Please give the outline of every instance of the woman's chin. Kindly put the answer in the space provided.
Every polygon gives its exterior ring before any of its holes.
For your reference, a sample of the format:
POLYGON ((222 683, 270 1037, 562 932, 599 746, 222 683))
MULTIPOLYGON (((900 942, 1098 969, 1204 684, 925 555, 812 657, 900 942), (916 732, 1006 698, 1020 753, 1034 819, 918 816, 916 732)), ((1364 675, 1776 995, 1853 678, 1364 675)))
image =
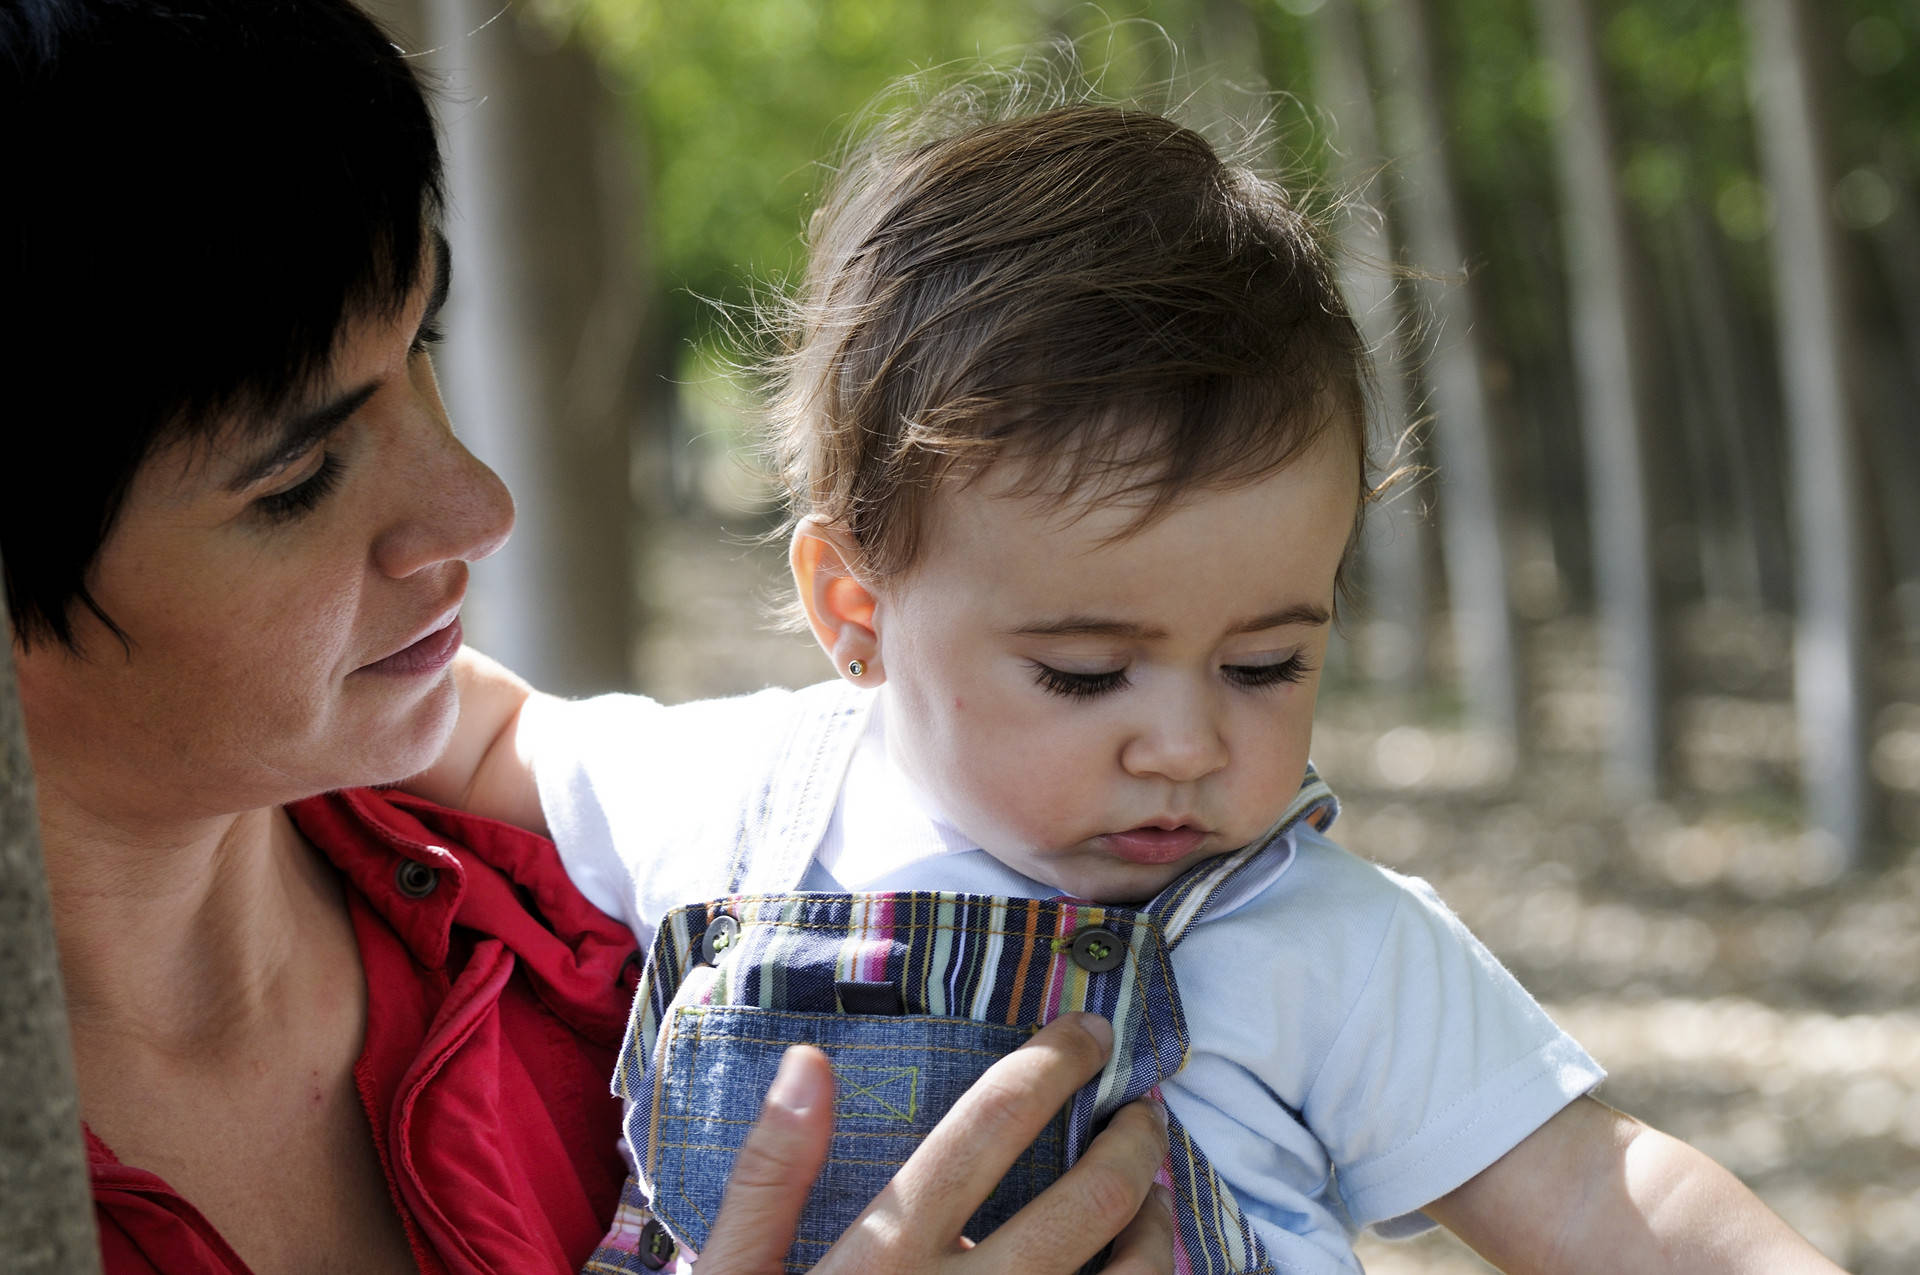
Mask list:
POLYGON ((327 788, 395 785, 426 770, 438 760, 452 736, 458 717, 458 696, 450 673, 446 674, 416 697, 386 707, 387 711, 359 727, 360 746, 356 751, 349 740, 342 781, 327 788))

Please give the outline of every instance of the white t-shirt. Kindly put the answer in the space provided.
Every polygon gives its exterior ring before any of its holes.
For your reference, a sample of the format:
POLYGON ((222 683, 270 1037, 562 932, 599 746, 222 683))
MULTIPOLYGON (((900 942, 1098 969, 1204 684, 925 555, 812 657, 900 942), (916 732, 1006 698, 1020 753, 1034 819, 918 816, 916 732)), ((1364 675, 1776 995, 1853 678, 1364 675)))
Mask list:
MULTIPOLYGON (((1166 1101, 1233 1191, 1281 1271, 1358 1272, 1350 1241, 1359 1227, 1402 1236, 1432 1225, 1418 1209, 1469 1179, 1603 1077, 1600 1068, 1564 1034, 1424 883, 1357 859, 1304 824, 1277 840, 1172 952, 1192 1046, 1187 1067, 1161 1088, 1166 1101)), ((771 854, 768 843, 726 832, 757 820, 813 853, 793 877, 803 889, 959 891, 1048 898, 1058 893, 987 856, 942 822, 888 759, 873 693, 823 687, 668 708, 638 697, 533 702, 522 722, 546 813, 570 875, 593 902, 632 925, 645 943, 667 907, 729 893, 729 856, 771 854), (848 724, 827 744, 812 726, 833 716, 848 724)))

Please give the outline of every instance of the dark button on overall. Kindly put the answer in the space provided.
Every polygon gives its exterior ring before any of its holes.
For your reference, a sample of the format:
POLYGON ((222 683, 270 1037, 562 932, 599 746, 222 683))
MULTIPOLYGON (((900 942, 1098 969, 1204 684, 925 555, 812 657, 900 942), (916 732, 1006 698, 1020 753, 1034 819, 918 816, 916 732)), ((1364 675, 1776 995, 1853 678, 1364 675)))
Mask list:
POLYGON ((1102 926, 1088 926, 1075 933, 1070 947, 1071 958, 1080 968, 1093 973, 1104 973, 1119 967, 1124 961, 1126 946, 1114 932, 1102 926))
POLYGON ((410 899, 422 899, 433 893, 437 886, 438 874, 433 868, 412 859, 402 859, 395 869, 395 884, 400 893, 410 899))
POLYGON ((702 941, 702 957, 707 964, 715 964, 720 956, 733 944, 739 934, 739 925, 736 919, 729 915, 722 914, 709 922, 702 941))
POLYGON ((668 1232, 656 1220, 649 1220, 643 1227, 640 1234, 638 1251, 642 1265, 651 1270, 662 1270, 673 1260, 677 1251, 677 1245, 668 1232))

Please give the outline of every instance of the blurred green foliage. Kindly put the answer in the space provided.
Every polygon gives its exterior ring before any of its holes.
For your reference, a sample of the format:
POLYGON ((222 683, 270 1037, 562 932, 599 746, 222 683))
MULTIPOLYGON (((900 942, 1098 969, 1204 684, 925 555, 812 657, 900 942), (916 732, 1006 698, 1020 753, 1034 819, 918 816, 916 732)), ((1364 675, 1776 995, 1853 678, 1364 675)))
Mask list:
MULTIPOLYGON (((1188 38, 1202 23, 1207 0, 1169 0, 1101 6, 1057 0, 784 0, 539 0, 536 10, 550 25, 584 41, 595 53, 604 77, 628 105, 633 158, 646 183, 641 248, 661 281, 668 330, 687 341, 705 342, 718 330, 702 298, 740 301, 752 282, 785 279, 800 266, 800 233, 832 156, 861 109, 904 75, 1003 63, 1052 40, 1073 42, 1108 93, 1120 96, 1177 80, 1179 67, 1195 62, 1188 38)), ((1305 76, 1310 57, 1302 20, 1275 4, 1257 6, 1262 26, 1277 33, 1278 84, 1292 89, 1305 76)), ((1255 80, 1275 68, 1253 64, 1255 80)))
MULTIPOLYGON (((798 271, 802 226, 836 148, 874 95, 906 73, 1008 61, 1046 41, 1071 40, 1110 95, 1171 86, 1203 112, 1213 82, 1230 79, 1279 89, 1280 136, 1312 178, 1326 162, 1313 103, 1315 16, 1328 3, 1378 9, 1377 0, 971 0, 532 0, 540 17, 593 50, 603 75, 627 105, 634 162, 645 181, 638 244, 659 283, 660 326, 686 372, 709 360, 725 331, 703 299, 741 302, 754 282, 779 282, 798 271)), ((1621 183, 1656 270, 1673 271, 1707 226, 1737 308, 1757 335, 1771 322, 1766 242, 1773 211, 1756 160, 1742 0, 1590 0, 1614 103, 1621 183)), ((1534 26, 1536 0, 1432 0, 1451 113, 1447 123, 1492 345, 1500 353, 1495 375, 1527 415, 1561 419, 1571 408, 1554 159, 1555 123, 1569 103, 1563 73, 1541 52, 1534 26)), ((1840 216, 1866 239, 1913 220, 1920 170, 1920 0, 1833 0, 1812 6, 1823 27, 1840 216)), ((1884 319, 1905 309, 1882 281, 1866 305, 1884 319)), ((1517 453, 1551 452, 1558 442, 1520 437, 1517 453)), ((1692 320, 1669 304, 1661 317, 1668 330, 1692 320)), ((1404 91, 1392 76, 1378 77, 1379 93, 1404 91)), ((1537 462, 1549 470, 1564 459, 1542 453, 1537 462)))

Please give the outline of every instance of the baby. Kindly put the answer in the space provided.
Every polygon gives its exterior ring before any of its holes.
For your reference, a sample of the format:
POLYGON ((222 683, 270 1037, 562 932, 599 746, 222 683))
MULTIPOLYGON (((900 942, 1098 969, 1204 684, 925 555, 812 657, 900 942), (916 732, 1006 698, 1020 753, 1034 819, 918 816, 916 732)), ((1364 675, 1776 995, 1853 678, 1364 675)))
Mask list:
POLYGON ((1068 1164, 1106 1113, 1157 1086, 1171 1117, 1178 1270, 1356 1272, 1355 1233, 1409 1234, 1441 1221, 1507 1270, 1834 1270, 1711 1160, 1584 1097, 1603 1075, 1423 884, 1353 858, 1324 836, 1337 807, 1307 763, 1315 699, 1344 564, 1369 498, 1365 350, 1313 229, 1276 185, 1220 158, 1200 135, 1146 112, 1081 106, 882 135, 848 163, 816 216, 773 413, 792 512, 791 564, 800 612, 840 676, 826 685, 669 708, 634 696, 561 703, 468 656, 458 738, 420 788, 551 833, 580 889, 652 945, 617 1081, 637 1170, 624 1214, 590 1270, 656 1269, 703 1240, 723 1169, 751 1115, 728 1096, 766 1082, 788 1043, 817 1043, 834 1058, 839 1092, 834 1152, 789 1263, 804 1270, 986 1064, 1059 1012, 1091 1008, 1114 1021, 1115 1058, 974 1219, 988 1231, 1068 1164))

